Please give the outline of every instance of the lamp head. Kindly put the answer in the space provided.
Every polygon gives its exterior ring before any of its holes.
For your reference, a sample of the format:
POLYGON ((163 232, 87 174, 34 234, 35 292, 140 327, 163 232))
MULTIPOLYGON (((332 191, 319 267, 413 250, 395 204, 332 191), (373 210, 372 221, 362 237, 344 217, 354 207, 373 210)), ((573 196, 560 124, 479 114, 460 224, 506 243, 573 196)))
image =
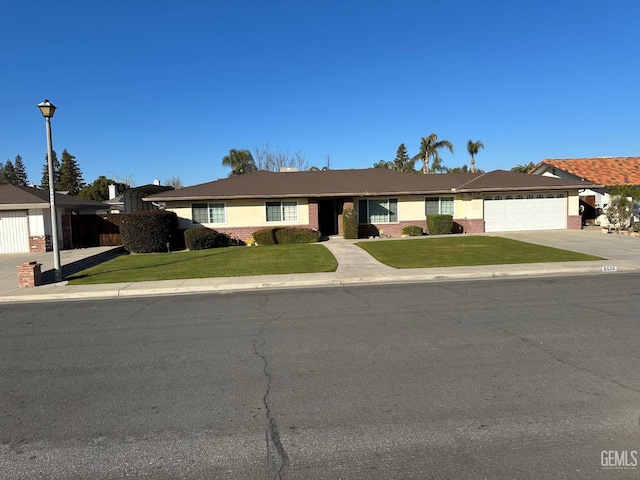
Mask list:
POLYGON ((56 107, 47 99, 44 100, 44 101, 37 105, 40 110, 44 118, 49 118, 53 117, 56 107))

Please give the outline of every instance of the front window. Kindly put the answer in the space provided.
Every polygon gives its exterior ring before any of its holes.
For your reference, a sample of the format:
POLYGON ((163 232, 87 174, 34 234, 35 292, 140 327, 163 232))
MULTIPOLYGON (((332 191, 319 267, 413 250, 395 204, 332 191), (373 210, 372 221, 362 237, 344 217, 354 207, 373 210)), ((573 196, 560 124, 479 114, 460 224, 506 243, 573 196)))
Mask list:
POLYGON ((398 199, 360 199, 358 203, 358 216, 360 224, 371 224, 394 223, 398 222, 398 199))
POLYGON ((425 215, 436 214, 441 214, 454 215, 454 197, 429 197, 425 199, 425 215))
POLYGON ((195 224, 222 224, 226 223, 226 212, 224 203, 214 203, 210 204, 192 204, 192 222, 195 224))
POLYGON ((266 222, 298 222, 298 204, 294 201, 284 202, 277 201, 273 202, 266 202, 266 222))

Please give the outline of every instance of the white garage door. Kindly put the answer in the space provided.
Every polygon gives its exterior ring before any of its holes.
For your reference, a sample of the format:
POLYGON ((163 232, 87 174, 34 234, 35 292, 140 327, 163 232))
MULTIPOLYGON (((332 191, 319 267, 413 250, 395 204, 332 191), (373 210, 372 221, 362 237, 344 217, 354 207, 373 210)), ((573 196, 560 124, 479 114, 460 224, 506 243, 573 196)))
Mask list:
POLYGON ((485 196, 484 207, 485 231, 492 232, 530 230, 567 229, 567 199, 565 194, 561 193, 554 194, 500 195, 485 196))
POLYGON ((0 253, 16 253, 29 252, 29 232, 27 215, 27 211, 0 211, 0 253))

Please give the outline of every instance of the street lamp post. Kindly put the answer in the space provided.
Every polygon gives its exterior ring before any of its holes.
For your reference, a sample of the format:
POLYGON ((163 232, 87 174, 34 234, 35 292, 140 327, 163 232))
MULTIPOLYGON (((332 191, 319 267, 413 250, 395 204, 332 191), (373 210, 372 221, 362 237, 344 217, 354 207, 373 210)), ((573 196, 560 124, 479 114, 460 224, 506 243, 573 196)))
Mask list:
POLYGON ((49 181, 50 203, 50 209, 52 232, 52 242, 54 257, 55 282, 62 282, 62 274, 60 262, 60 253, 58 241, 58 228, 55 189, 55 176, 53 162, 53 157, 52 140, 50 119, 53 117, 56 107, 46 99, 37 105, 46 121, 47 146, 48 152, 48 169, 49 181))

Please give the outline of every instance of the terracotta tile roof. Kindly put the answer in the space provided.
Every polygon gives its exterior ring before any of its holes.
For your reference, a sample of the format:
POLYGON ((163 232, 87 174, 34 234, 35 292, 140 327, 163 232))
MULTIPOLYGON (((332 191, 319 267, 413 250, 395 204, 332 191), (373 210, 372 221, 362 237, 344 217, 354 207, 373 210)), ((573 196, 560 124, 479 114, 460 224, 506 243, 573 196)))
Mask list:
POLYGON ((540 166, 547 165, 562 170, 576 176, 597 184, 608 186, 623 184, 630 185, 640 185, 640 157, 598 157, 594 158, 549 159, 544 160, 537 165, 532 172, 538 170, 540 166))
POLYGON ((515 189, 530 190, 539 189, 584 188, 584 182, 559 179, 498 170, 486 173, 431 174, 427 175, 404 173, 383 169, 363 169, 316 171, 282 172, 259 171, 147 196, 144 200, 163 201, 225 199, 325 197, 354 196, 372 196, 449 193, 453 191, 466 192, 515 189))
MULTIPOLYGON (((48 208, 49 202, 49 191, 33 187, 15 185, 5 182, 0 182, 0 208, 6 209, 11 206, 19 207, 26 205, 33 206, 33 208, 48 208)), ((56 206, 62 208, 69 208, 94 207, 98 208, 106 206, 102 203, 73 196, 56 193, 56 206)))

